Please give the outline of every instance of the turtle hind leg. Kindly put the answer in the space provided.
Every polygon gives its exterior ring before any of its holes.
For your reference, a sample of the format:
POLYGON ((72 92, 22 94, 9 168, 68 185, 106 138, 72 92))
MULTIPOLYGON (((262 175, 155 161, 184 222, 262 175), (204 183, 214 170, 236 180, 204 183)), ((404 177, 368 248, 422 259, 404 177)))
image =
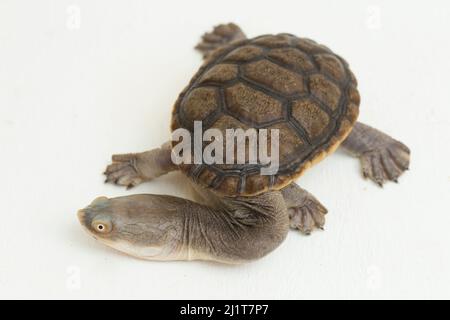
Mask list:
POLYGON ((325 222, 325 215, 328 211, 315 197, 305 190, 301 188, 295 183, 292 183, 281 190, 289 216, 290 224, 290 228, 298 230, 302 233, 308 235, 315 229, 323 229, 325 222))
POLYGON ((226 24, 221 24, 217 26, 210 32, 204 34, 201 41, 195 48, 203 54, 204 58, 206 58, 214 51, 218 48, 229 43, 233 41, 245 39, 246 37, 242 30, 234 23, 230 23, 226 24))
POLYGON ((105 183, 109 182, 124 186, 131 188, 136 186, 143 182, 151 180, 172 171, 176 170, 178 168, 172 163, 171 156, 171 145, 169 141, 160 147, 146 152, 140 153, 120 154, 112 156, 112 164, 109 165, 104 173, 107 177, 105 183))
POLYGON ((410 157, 410 151, 408 147, 384 133, 364 124, 357 122, 349 135, 342 145, 346 150, 360 158, 362 167, 363 176, 372 180, 380 186, 381 186, 388 180, 396 182, 399 177, 404 171, 409 169, 410 157))

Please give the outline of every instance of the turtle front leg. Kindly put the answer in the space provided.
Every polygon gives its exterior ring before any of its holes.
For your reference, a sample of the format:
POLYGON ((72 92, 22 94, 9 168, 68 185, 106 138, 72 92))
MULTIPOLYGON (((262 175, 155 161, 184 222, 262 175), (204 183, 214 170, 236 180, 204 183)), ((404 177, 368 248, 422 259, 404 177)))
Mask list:
POLYGON ((159 148, 154 149, 146 152, 140 153, 120 154, 112 156, 112 164, 109 165, 104 173, 107 177, 105 183, 110 182, 131 188, 143 182, 151 180, 172 171, 176 170, 177 166, 172 163, 171 156, 171 145, 169 141, 159 148))
POLYGON ((314 196, 307 191, 301 188, 296 183, 291 183, 290 185, 281 190, 288 212, 290 220, 290 227, 293 229, 297 229, 308 236, 315 228, 323 229, 325 222, 325 215, 328 211, 314 196))
POLYGON ((357 122, 348 137, 342 144, 344 148, 354 155, 360 158, 362 166, 362 171, 365 178, 369 178, 380 186, 386 181, 390 180, 396 182, 399 176, 406 170, 408 170, 410 161, 410 151, 408 147, 402 143, 394 139, 388 135, 360 122, 357 122))

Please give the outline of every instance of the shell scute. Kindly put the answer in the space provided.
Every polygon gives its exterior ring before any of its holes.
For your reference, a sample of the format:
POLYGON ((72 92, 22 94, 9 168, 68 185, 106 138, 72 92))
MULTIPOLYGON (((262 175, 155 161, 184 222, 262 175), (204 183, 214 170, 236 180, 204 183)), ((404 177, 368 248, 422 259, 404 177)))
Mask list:
POLYGON ((314 57, 322 72, 328 75, 338 81, 341 82, 345 81, 347 76, 345 68, 343 64, 337 56, 332 54, 319 54, 314 56, 314 57))
POLYGON ((241 83, 225 89, 226 105, 230 113, 237 119, 241 119, 253 125, 260 125, 281 119, 283 116, 284 108, 281 102, 262 92, 249 87, 241 83))
POLYGON ((268 54, 268 57, 276 61, 284 64, 288 67, 292 68, 296 70, 307 72, 314 71, 315 67, 308 56, 304 53, 297 49, 289 47, 285 48, 279 48, 271 50, 268 54))
POLYGON ((253 46, 251 45, 245 45, 247 46, 240 47, 232 51, 227 55, 225 56, 224 61, 227 62, 246 62, 254 59, 261 56, 262 55, 264 51, 262 48, 253 46))
POLYGON ((190 128, 193 126, 194 121, 203 121, 214 112, 218 109, 219 103, 217 98, 218 94, 217 89, 208 87, 200 87, 191 91, 181 105, 180 111, 180 115, 185 125, 190 128))
POLYGON ((267 60, 262 60, 248 64, 247 64, 242 67, 244 76, 249 79, 263 85, 276 92, 283 94, 290 95, 304 93, 306 89, 304 85, 304 81, 302 76, 279 66, 267 60))
POLYGON ((334 83, 321 74, 314 74, 309 79, 309 85, 312 96, 313 95, 319 100, 327 106, 334 111, 338 108, 341 95, 341 91, 339 87, 334 83))
POLYGON ((310 139, 314 139, 322 136, 325 130, 330 123, 332 118, 328 115, 325 111, 321 109, 319 105, 313 101, 309 99, 301 99, 293 102, 292 107, 292 115, 295 120, 305 129, 308 134, 310 139))
POLYGON ((199 83, 202 84, 211 82, 222 83, 236 79, 238 75, 238 68, 236 65, 228 64, 218 64, 209 70, 200 78, 199 83))

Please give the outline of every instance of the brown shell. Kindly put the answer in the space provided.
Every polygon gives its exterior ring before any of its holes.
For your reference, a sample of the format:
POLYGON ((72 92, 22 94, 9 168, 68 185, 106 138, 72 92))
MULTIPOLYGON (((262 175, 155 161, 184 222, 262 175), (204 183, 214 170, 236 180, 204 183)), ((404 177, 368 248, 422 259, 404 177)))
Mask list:
POLYGON ((216 128, 222 131, 235 128, 280 129, 280 165, 278 173, 272 176, 260 176, 261 165, 228 165, 187 164, 181 166, 181 170, 198 183, 226 196, 251 196, 270 190, 279 190, 301 175, 308 168, 336 149, 349 133, 357 118, 360 100, 356 80, 345 61, 327 48, 311 40, 297 37, 287 34, 267 35, 235 42, 214 52, 193 78, 188 86, 180 95, 174 107, 171 129, 185 128, 193 132, 193 121, 202 121, 203 129, 216 128))

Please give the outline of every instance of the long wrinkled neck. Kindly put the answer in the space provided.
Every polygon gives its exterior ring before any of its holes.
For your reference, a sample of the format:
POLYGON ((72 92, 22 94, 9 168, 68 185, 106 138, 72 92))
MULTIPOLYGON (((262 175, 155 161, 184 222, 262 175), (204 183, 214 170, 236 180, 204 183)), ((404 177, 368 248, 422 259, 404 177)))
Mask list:
POLYGON ((112 214, 114 223, 113 234, 107 238, 101 239, 104 243, 117 249, 142 258, 156 260, 210 260, 228 263, 237 263, 249 261, 262 257, 277 247, 285 239, 288 229, 288 216, 282 195, 278 192, 269 192, 255 197, 225 198, 206 193, 214 205, 207 206, 188 200, 176 197, 161 195, 139 195, 117 198, 108 200, 108 204, 99 209, 99 214, 112 214))

